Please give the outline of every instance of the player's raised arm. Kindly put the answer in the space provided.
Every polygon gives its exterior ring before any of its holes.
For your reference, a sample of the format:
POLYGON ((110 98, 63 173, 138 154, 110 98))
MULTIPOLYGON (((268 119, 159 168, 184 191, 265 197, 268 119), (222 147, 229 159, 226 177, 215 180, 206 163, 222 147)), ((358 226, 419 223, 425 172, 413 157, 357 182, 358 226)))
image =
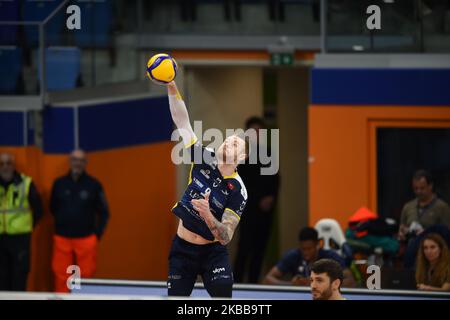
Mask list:
POLYGON ((170 110, 172 118, 175 124, 180 131, 183 141, 184 145, 188 146, 197 140, 197 138, 191 127, 189 116, 186 106, 182 98, 174 81, 172 81, 167 85, 169 102, 170 110))

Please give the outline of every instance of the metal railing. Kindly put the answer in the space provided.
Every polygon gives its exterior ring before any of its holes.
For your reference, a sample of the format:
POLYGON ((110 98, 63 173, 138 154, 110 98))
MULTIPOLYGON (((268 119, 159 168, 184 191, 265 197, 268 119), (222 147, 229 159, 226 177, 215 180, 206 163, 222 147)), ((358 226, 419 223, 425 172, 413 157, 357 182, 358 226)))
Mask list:
MULTIPOLYGON (((346 5, 337 6, 333 0, 317 0, 316 4, 320 4, 320 34, 309 35, 302 34, 302 30, 298 30, 298 34, 292 34, 285 36, 275 28, 267 34, 256 36, 231 32, 233 21, 223 21, 217 23, 226 23, 231 33, 218 36, 213 34, 205 34, 200 32, 182 33, 173 32, 169 30, 164 31, 164 26, 160 26, 154 22, 156 29, 149 29, 149 17, 145 15, 144 0, 138 0, 134 2, 114 2, 114 4, 122 3, 122 10, 126 7, 135 19, 128 23, 134 27, 122 31, 125 36, 130 36, 134 40, 125 44, 136 53, 137 61, 144 54, 153 49, 166 50, 196 48, 201 49, 234 50, 266 50, 270 52, 273 48, 283 50, 287 48, 291 51, 318 51, 322 53, 358 51, 356 47, 364 47, 364 52, 387 52, 391 50, 399 52, 421 52, 426 51, 426 46, 423 15, 423 3, 418 0, 412 2, 413 17, 406 20, 408 30, 411 30, 410 34, 398 35, 393 41, 400 38, 412 44, 402 47, 397 44, 381 43, 391 36, 388 32, 369 32, 365 29, 354 35, 355 40, 341 39, 343 37, 349 38, 353 35, 344 34, 346 29, 339 29, 340 24, 333 20, 341 14, 344 20, 353 17, 367 15, 362 9, 366 2, 358 1, 360 7, 353 11, 353 16, 348 14, 346 5), (279 48, 280 39, 286 39, 283 47, 279 48), (355 44, 355 50, 352 49, 352 40, 355 44), (336 47, 337 42, 341 47, 336 47), (363 44, 358 46, 359 42, 363 44)), ((47 85, 46 50, 47 45, 45 29, 49 23, 70 1, 64 0, 42 21, 0 21, 0 26, 14 25, 19 26, 32 26, 38 28, 39 32, 38 50, 39 54, 38 64, 39 92, 40 106, 44 106, 46 102, 47 85)), ((96 49, 94 45, 91 49, 91 66, 87 73, 91 73, 92 86, 96 86, 100 81, 96 81, 98 77, 98 67, 103 61, 95 59, 96 49)), ((177 6, 162 3, 153 5, 163 7, 173 13, 167 17, 173 23, 182 18, 175 15, 177 6)), ((121 82, 141 79, 136 77, 142 73, 139 69, 133 70, 125 81, 123 76, 111 80, 110 82, 121 82)), ((310 14, 307 2, 300 2, 289 11, 302 11, 310 14)), ((385 4, 379 2, 387 12, 402 9, 395 4, 385 4)), ((268 2, 262 2, 257 5, 268 7, 268 2)), ((363 28, 362 21, 356 23, 363 28)), ((111 48, 118 49, 117 43, 111 48)), ((119 15, 115 20, 124 18, 119 15)), ((259 10, 260 14, 267 11, 259 10)), ((274 25, 282 23, 275 21, 274 25)), ((288 25, 294 28, 296 24, 288 25)), ((136 63, 136 69, 141 67, 136 63)), ((114 39, 123 39, 119 36, 114 39)))
MULTIPOLYGON (((52 18, 63 8, 67 5, 70 0, 64 0, 42 21, 0 21, 0 26, 36 26, 38 29, 39 39, 38 43, 39 49, 39 77, 38 75, 39 82, 39 88, 40 108, 43 108, 45 104, 45 98, 47 90, 46 73, 45 46, 46 48, 45 39, 45 27, 52 18)), ((19 105, 21 100, 19 96, 19 105)), ((12 99, 9 96, 8 99, 12 99)), ((33 108, 27 108, 30 109, 35 109, 33 108)), ((13 102, 12 100, 9 101, 13 102)))

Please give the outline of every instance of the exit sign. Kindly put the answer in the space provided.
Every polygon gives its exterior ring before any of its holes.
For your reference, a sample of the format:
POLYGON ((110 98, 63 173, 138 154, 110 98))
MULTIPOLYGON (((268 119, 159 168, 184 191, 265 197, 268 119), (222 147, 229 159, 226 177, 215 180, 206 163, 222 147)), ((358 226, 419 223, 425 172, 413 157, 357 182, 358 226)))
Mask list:
POLYGON ((270 57, 270 61, 271 65, 279 66, 282 65, 293 65, 294 57, 292 53, 271 53, 270 57))

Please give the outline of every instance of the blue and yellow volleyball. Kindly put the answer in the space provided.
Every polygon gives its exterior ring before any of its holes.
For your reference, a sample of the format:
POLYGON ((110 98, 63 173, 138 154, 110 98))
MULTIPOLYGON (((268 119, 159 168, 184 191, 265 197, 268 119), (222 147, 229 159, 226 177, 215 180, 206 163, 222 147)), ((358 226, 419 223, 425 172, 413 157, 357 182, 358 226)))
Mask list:
POLYGON ((159 84, 167 84, 174 80, 176 76, 177 72, 177 64, 174 58, 168 54, 164 53, 160 53, 153 56, 148 60, 147 67, 147 76, 153 81, 159 84))

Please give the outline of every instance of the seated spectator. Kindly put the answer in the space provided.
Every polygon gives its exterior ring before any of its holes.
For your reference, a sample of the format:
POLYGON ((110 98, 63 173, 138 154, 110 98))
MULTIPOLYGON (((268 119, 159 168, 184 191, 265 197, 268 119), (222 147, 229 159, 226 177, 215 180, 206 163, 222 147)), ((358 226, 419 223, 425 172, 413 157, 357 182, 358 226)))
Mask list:
MULTIPOLYGON (((343 268, 345 268, 345 260, 335 252, 331 250, 325 250, 320 248, 320 243, 318 237, 318 233, 314 228, 306 227, 299 232, 299 247, 288 251, 280 261, 269 271, 264 280, 264 284, 283 285, 292 285, 309 286, 310 284, 311 265, 316 261, 320 259, 332 259, 338 262, 343 268), (290 281, 282 280, 286 275, 291 277, 290 281)), ((349 269, 344 269, 344 285, 347 286, 354 286, 354 280, 351 272, 349 269)))
POLYGON ((440 224, 436 224, 426 229, 419 235, 410 240, 405 250, 403 260, 405 269, 414 269, 416 260, 417 254, 419 250, 420 244, 425 237, 429 234, 433 233, 437 234, 442 237, 445 241, 448 247, 450 247, 450 230, 447 226, 440 224))
POLYGON ((399 240, 404 241, 406 248, 404 256, 404 266, 407 268, 413 268, 418 248, 421 241, 426 233, 438 233, 446 239, 450 225, 450 208, 447 203, 440 199, 433 191, 433 180, 431 174, 424 170, 419 170, 413 175, 412 185, 416 198, 405 204, 401 214, 400 225, 398 236, 399 240))
POLYGON ((426 235, 421 242, 419 251, 417 256, 416 281, 418 290, 435 291, 450 291, 450 259, 449 250, 445 241, 441 236, 435 233, 431 233, 426 235))

